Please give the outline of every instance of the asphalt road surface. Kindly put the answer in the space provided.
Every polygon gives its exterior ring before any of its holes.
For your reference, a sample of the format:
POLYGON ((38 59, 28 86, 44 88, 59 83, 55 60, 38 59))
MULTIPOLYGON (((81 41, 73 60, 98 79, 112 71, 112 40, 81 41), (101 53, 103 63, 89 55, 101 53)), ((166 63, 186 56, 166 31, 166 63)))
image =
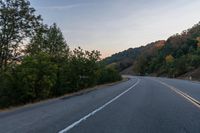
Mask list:
POLYGON ((103 87, 88 93, 81 95, 68 98, 68 97, 53 100, 8 111, 0 112, 0 133, 63 133, 67 132, 72 133, 200 133, 200 83, 182 80, 161 78, 145 77, 131 77, 131 79, 127 81, 110 86, 103 87))

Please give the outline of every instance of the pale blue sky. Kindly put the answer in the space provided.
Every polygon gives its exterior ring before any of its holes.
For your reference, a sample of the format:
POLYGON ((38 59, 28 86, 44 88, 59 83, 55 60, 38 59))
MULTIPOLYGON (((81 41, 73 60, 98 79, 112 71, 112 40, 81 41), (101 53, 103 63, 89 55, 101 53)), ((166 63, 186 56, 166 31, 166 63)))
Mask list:
POLYGON ((117 52, 127 49, 127 48, 140 46, 157 40, 166 39, 170 36, 176 33, 180 33, 181 31, 191 27, 200 21, 200 0, 31 0, 32 6, 36 9, 38 14, 41 14, 44 20, 44 23, 51 24, 54 22, 56 22, 63 32, 66 40, 70 47, 73 48, 80 46, 85 49, 91 50, 94 49, 100 50, 104 57, 117 52))

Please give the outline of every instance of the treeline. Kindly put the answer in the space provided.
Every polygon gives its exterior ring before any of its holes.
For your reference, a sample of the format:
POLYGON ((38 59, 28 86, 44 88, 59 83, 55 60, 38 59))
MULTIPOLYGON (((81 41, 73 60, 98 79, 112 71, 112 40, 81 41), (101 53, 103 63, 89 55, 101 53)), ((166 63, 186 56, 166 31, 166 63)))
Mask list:
POLYGON ((137 55, 141 52, 141 47, 137 48, 130 48, 121 52, 117 53, 114 54, 109 57, 106 58, 101 61, 105 62, 107 64, 111 64, 115 62, 119 62, 123 60, 127 60, 125 59, 129 60, 133 60, 136 59, 137 55))
POLYGON ((139 56, 133 66, 133 71, 139 75, 150 75, 159 76, 176 77, 180 76, 186 73, 196 69, 200 67, 200 23, 198 23, 190 29, 184 31, 180 34, 175 34, 177 35, 172 36, 166 40, 163 46, 158 49, 154 53, 149 55, 144 52, 139 56))
POLYGON ((104 64, 100 63, 100 52, 95 50, 91 51, 84 50, 79 47, 71 51, 65 40, 61 31, 55 23, 51 26, 44 25, 40 16, 35 15, 35 9, 30 6, 30 2, 26 0, 15 1, 5 0, 0 0, 0 52, 0 108, 18 105, 58 96, 68 93, 76 91, 99 84, 107 83, 115 81, 121 80, 121 76, 119 74, 114 68, 105 66, 104 64))

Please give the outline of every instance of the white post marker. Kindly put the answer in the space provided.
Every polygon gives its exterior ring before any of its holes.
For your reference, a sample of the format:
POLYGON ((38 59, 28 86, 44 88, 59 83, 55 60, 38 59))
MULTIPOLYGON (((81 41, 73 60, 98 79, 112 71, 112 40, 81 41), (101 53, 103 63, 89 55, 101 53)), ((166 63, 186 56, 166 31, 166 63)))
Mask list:
POLYGON ((69 131, 71 129, 79 124, 83 121, 87 119, 104 108, 119 98, 126 93, 132 89, 138 84, 139 84, 140 80, 138 79, 137 78, 137 82, 129 88, 120 94, 115 97, 111 100, 106 103, 100 107, 96 109, 87 115, 83 117, 77 121, 73 123, 64 129, 58 132, 59 133, 65 133, 69 131))

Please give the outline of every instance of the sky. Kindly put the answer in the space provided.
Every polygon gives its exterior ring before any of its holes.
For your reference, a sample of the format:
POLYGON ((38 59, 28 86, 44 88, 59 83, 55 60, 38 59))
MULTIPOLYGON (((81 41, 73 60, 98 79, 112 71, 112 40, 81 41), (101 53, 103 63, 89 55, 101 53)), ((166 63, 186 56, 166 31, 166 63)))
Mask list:
POLYGON ((30 0, 31 4, 36 10, 36 14, 41 14, 45 24, 51 25, 55 22, 60 27, 67 42, 71 49, 73 49, 79 46, 87 50, 100 50, 103 58, 112 54, 118 52, 122 51, 131 47, 132 48, 147 44, 154 41, 166 39, 170 36, 177 33, 181 33, 182 31, 192 27, 192 26, 200 21, 200 0, 30 0))

